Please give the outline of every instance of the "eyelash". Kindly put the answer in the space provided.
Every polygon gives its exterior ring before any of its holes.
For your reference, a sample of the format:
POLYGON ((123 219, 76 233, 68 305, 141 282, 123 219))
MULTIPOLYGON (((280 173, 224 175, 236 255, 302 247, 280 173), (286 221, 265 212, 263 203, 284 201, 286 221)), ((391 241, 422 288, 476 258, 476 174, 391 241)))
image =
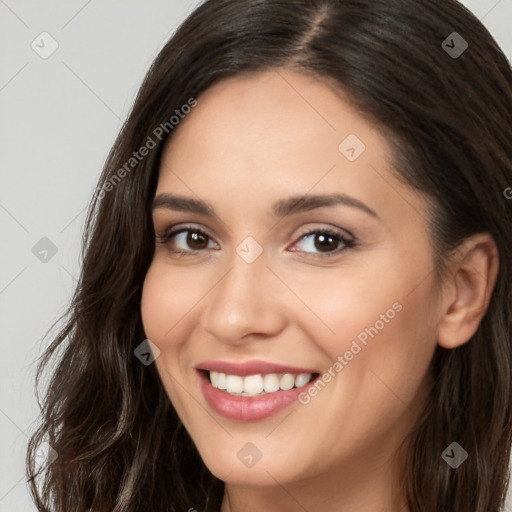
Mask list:
MULTIPOLYGON (((311 235, 328 235, 334 237, 338 242, 343 244, 342 247, 327 253, 314 253, 306 252, 306 254, 310 254, 314 257, 325 258, 336 256, 347 249, 353 248, 357 245, 354 239, 351 239, 338 232, 328 228, 321 229, 312 229, 302 234, 298 239, 296 243, 311 235)), ((206 232, 193 226, 184 226, 177 229, 172 229, 166 232, 161 235, 157 235, 157 243, 164 245, 168 244, 169 242, 174 236, 184 232, 194 232, 210 240, 213 240, 206 232)), ((169 249, 170 252, 180 257, 187 257, 202 252, 207 249, 199 250, 190 250, 186 251, 178 249, 169 249)), ((302 252, 300 251, 291 251, 294 252, 302 252)))

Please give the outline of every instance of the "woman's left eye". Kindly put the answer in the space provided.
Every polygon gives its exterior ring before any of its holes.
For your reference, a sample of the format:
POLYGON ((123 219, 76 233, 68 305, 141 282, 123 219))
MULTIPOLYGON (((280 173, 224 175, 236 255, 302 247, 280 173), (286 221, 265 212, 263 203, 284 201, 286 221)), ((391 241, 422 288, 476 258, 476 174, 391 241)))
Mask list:
POLYGON ((299 251, 304 252, 313 253, 317 255, 327 257, 336 255, 348 248, 351 248, 355 246, 355 241, 346 237, 340 233, 330 230, 313 230, 301 236, 298 242, 294 244, 295 246, 303 244, 299 251))

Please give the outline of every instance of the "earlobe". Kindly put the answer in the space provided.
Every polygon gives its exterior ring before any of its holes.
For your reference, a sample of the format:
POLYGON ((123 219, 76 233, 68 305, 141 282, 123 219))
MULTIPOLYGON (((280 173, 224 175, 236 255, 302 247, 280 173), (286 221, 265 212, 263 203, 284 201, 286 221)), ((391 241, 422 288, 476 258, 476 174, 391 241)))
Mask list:
POLYGON ((438 345, 450 349, 455 348, 469 341, 477 330, 480 323, 488 308, 492 292, 496 282, 499 266, 498 250, 495 241, 489 233, 481 233, 466 239, 458 248, 450 265, 450 271, 443 284, 442 307, 438 335, 438 345))

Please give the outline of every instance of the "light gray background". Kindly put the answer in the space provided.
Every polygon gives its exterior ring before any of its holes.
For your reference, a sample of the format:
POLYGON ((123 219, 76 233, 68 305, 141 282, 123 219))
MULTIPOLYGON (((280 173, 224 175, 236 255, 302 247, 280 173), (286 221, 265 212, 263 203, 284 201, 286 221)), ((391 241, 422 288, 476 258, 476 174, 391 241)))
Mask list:
MULTIPOLYGON (((79 271, 79 248, 86 208, 108 152, 130 108, 138 87, 153 58, 177 26, 199 1, 195 0, 108 1, 92 0, 72 0, 67 2, 26 0, 0 0, 0 173, 0 224, 1 228, 0 299, 1 352, 0 371, 0 512, 35 512, 25 484, 24 459, 28 435, 32 432, 38 409, 33 393, 35 361, 46 345, 42 337, 51 324, 64 310, 71 296, 79 271), (32 247, 43 237, 48 237, 57 248, 58 252, 45 263, 32 254, 32 247), (43 50, 39 35, 46 30, 58 44, 58 49, 45 60, 30 46, 35 39, 40 52, 50 49, 50 40, 46 37, 43 50)), ((464 2, 491 31, 510 59, 512 55, 512 0, 465 0, 464 2)))

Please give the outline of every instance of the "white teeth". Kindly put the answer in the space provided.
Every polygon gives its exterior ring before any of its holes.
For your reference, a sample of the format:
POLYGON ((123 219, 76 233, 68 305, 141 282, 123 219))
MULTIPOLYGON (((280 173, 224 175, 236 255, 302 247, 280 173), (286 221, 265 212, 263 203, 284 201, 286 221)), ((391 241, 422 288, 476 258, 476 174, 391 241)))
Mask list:
POLYGON ((264 375, 260 374, 251 375, 244 377, 236 375, 230 375, 220 372, 210 371, 209 374, 212 386, 218 389, 224 390, 230 394, 242 396, 254 396, 267 393, 275 392, 279 390, 289 390, 295 387, 302 387, 311 381, 313 375, 309 373, 296 375, 288 373, 284 374, 268 374, 264 375))
POLYGON ((217 383, 217 385, 215 386, 215 383, 214 386, 216 387, 219 389, 224 390, 226 389, 226 374, 218 372, 217 383))
POLYGON ((236 393, 242 393, 244 384, 244 378, 240 376, 234 375, 226 375, 226 391, 231 394, 236 393))
POLYGON ((284 390, 288 390, 293 388, 295 384, 295 376, 292 374, 284 374, 281 378, 279 384, 280 389, 284 390))
POLYGON ((243 391, 252 395, 258 394, 262 392, 264 387, 262 375, 252 375, 244 378, 243 391))
POLYGON ((295 381, 295 386, 297 387, 301 387, 308 383, 311 379, 312 375, 310 374, 300 374, 296 376, 295 381))
POLYGON ((264 376, 263 381, 263 385, 265 392, 269 393, 270 392, 274 392, 278 390, 279 388, 279 376, 276 374, 268 374, 264 376))

